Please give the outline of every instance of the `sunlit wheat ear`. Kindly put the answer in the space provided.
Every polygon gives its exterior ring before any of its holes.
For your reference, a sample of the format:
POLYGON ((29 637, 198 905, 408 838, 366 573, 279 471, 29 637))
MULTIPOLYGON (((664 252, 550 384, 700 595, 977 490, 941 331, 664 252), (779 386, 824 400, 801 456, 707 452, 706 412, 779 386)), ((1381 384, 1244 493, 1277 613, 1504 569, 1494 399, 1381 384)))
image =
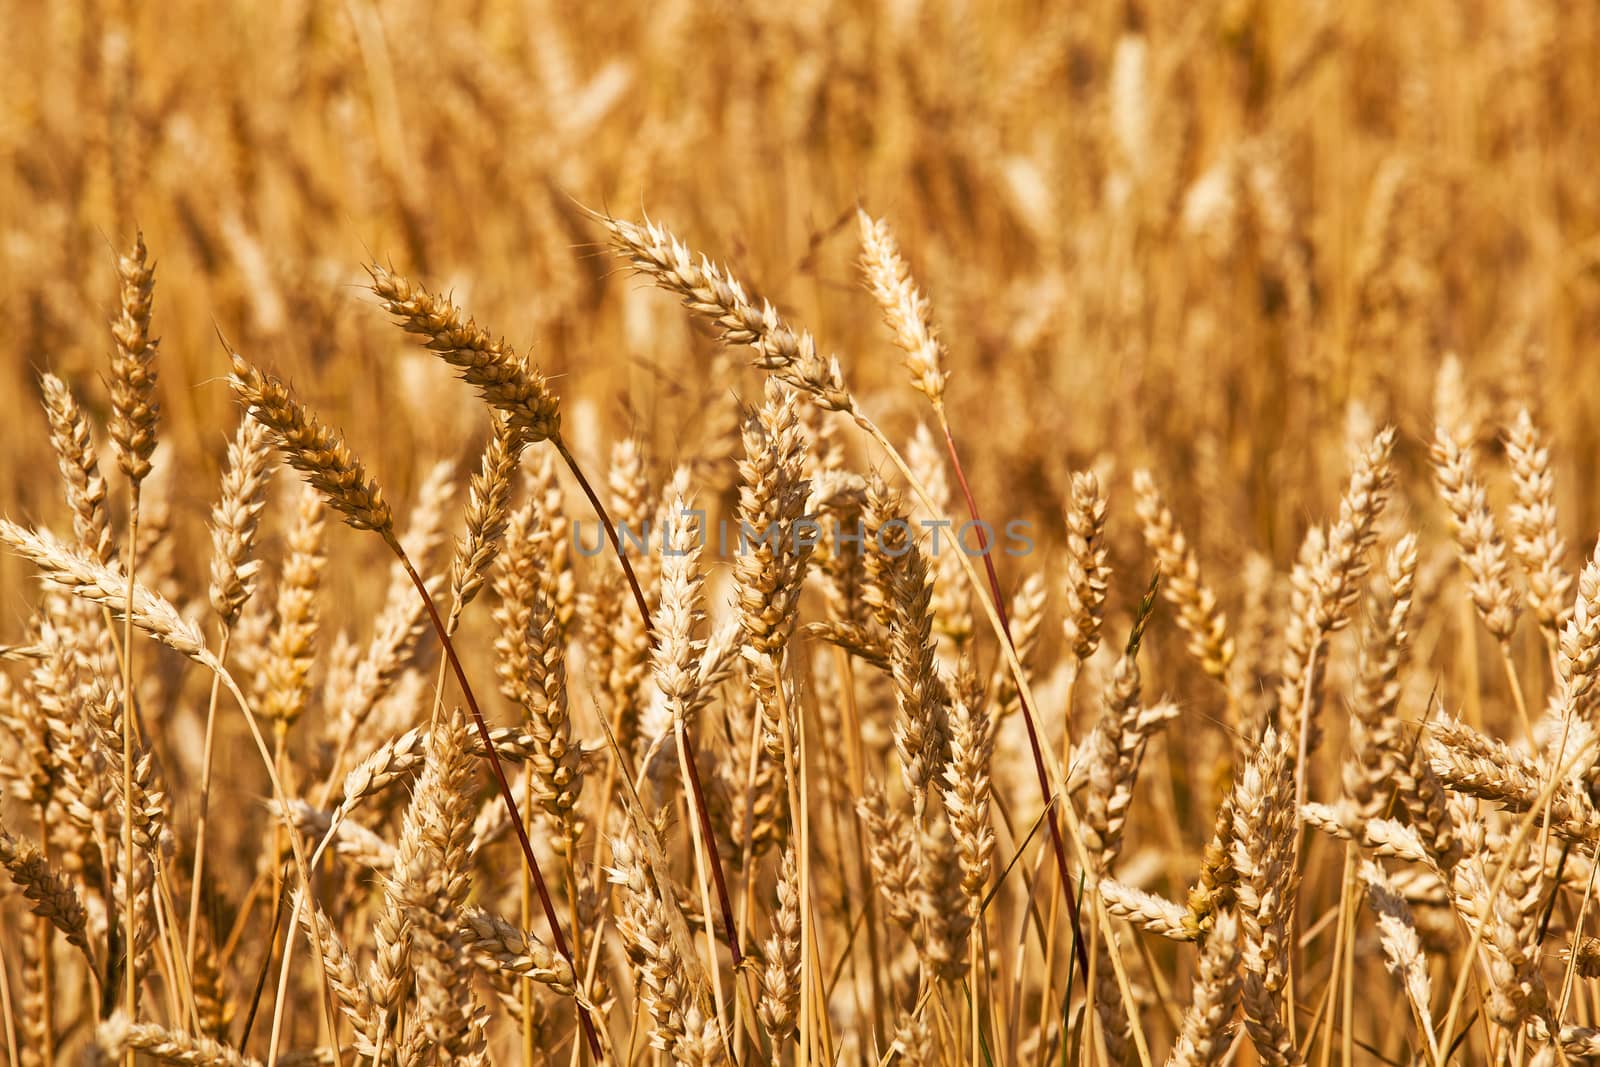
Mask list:
POLYGON ((1296 818, 1292 809, 1294 784, 1289 754, 1277 733, 1269 728, 1254 758, 1245 766, 1235 792, 1232 861, 1238 875, 1237 902, 1243 937, 1243 1002, 1246 1027, 1263 1062, 1282 1065, 1299 1061, 1284 1051, 1293 1048, 1277 997, 1287 981, 1291 945, 1288 923, 1295 879, 1290 859, 1296 835, 1296 818))
MULTIPOLYGON (((132 768, 126 800, 132 843, 140 852, 140 860, 150 857, 166 837, 165 790, 161 784, 156 765, 145 757, 144 746, 136 741, 131 748, 132 768)), ((101 754, 120 753, 123 721, 120 697, 112 688, 97 688, 89 690, 82 714, 91 732, 97 737, 101 754)), ((136 870, 136 878, 148 878, 149 870, 136 870)), ((118 811, 119 820, 125 813, 118 811)))
MULTIPOLYGON (((1083 826, 1095 883, 1108 874, 1119 852, 1147 739, 1178 711, 1175 706, 1163 703, 1148 709, 1140 707, 1141 676, 1136 660, 1145 627, 1156 603, 1154 581, 1137 610, 1129 641, 1105 691, 1101 718, 1085 745, 1088 752, 1088 779, 1083 826)), ((1096 1006, 1109 1052, 1115 1061, 1124 1062, 1132 1054, 1133 1030, 1109 958, 1110 944, 1097 944, 1100 960, 1096 970, 1096 1006)))
POLYGON ((577 808, 584 780, 580 765, 582 750, 573 733, 566 682, 565 647, 560 638, 554 604, 544 595, 535 595, 523 642, 522 688, 529 702, 523 707, 527 729, 535 744, 530 759, 533 795, 554 822, 559 834, 557 848, 571 859, 584 827, 577 808))
POLYGON ((948 820, 943 816, 942 809, 929 809, 917 841, 917 874, 914 897, 919 914, 917 945, 926 973, 942 980, 953 980, 965 971, 968 942, 974 923, 974 913, 962 888, 964 877, 957 846, 948 820))
POLYGON ((916 286, 887 223, 858 209, 857 216, 862 249, 861 267, 868 286, 879 306, 896 343, 905 353, 905 362, 914 386, 937 405, 942 403, 948 373, 942 369, 944 348, 933 322, 929 303, 916 286))
POLYGON ((1564 714, 1573 714, 1589 700, 1594 687, 1596 670, 1600 663, 1600 543, 1597 543, 1593 556, 1585 564, 1578 579, 1578 591, 1558 639, 1556 663, 1557 673, 1563 688, 1564 714))
POLYGON ((1146 932, 1175 941, 1188 941, 1201 940, 1190 922, 1188 908, 1164 898, 1111 879, 1103 879, 1098 886, 1098 891, 1109 915, 1125 919, 1146 932))
POLYGON ((1508 641, 1515 627, 1520 600, 1510 581, 1505 547, 1488 504, 1486 491, 1476 475, 1471 448, 1460 444, 1442 425, 1436 433, 1431 456, 1440 494, 1452 516, 1462 565, 1467 573, 1469 593, 1486 627, 1500 642, 1508 641))
POLYGON ((602 215, 596 217, 611 233, 617 252, 664 289, 678 294, 686 307, 718 328, 725 343, 750 345, 756 352, 756 364, 790 385, 810 395, 818 405, 847 413, 854 407, 836 359, 820 357, 810 333, 792 329, 769 302, 754 303, 740 283, 703 255, 697 259, 688 247, 667 230, 653 223, 642 225, 602 215))
POLYGON ((420 1032, 422 1043, 444 1062, 483 1055, 483 1033, 472 989, 459 918, 470 891, 470 844, 474 820, 470 800, 477 769, 466 748, 467 718, 459 708, 442 718, 430 735, 427 761, 403 821, 394 867, 384 885, 385 918, 398 928, 409 924, 410 964, 416 983, 415 1018, 408 1019, 407 1032, 420 1032))
POLYGON ((1433 766, 1425 746, 1411 743, 1407 749, 1407 758, 1395 771, 1396 796, 1405 808, 1410 823, 1417 831, 1434 860, 1441 869, 1449 871, 1459 863, 1471 847, 1462 832, 1442 781, 1433 766))
POLYGON ((72 944, 87 954, 91 953, 87 933, 87 915, 75 889, 65 876, 53 869, 34 844, 15 837, 0 826, 0 866, 5 868, 12 881, 30 903, 32 913, 47 919, 72 944))
POLYGON ((980 908, 992 867, 995 839, 990 819, 992 784, 990 774, 994 743, 993 724, 982 704, 971 705, 958 699, 952 705, 949 716, 950 760, 943 770, 943 796, 946 810, 955 839, 962 873, 962 887, 974 912, 980 908))
POLYGON ((868 831, 869 855, 873 882, 883 897, 888 918, 909 930, 918 918, 914 895, 916 883, 916 844, 908 813, 889 803, 882 786, 875 781, 868 785, 866 795, 857 801, 857 809, 868 831))
POLYGON ((1376 539, 1376 523, 1385 505, 1392 478, 1390 458, 1395 431, 1385 428, 1355 459, 1347 488, 1341 500, 1338 520, 1326 528, 1315 526, 1308 530, 1290 577, 1291 594, 1288 618, 1284 630, 1278 701, 1284 735, 1295 755, 1297 788, 1293 811, 1305 800, 1305 762, 1319 746, 1329 643, 1332 635, 1348 623, 1351 610, 1359 598, 1360 580, 1368 571, 1367 557, 1376 539))
POLYGON ((674 482, 668 499, 672 522, 671 530, 663 532, 664 557, 662 561, 661 597, 655 620, 658 641, 651 657, 657 685, 675 716, 686 715, 696 690, 696 665, 702 645, 696 634, 704 616, 701 593, 704 577, 700 564, 703 529, 693 517, 695 504, 688 491, 687 477, 679 476, 674 482))
POLYGON ((1323 560, 1316 573, 1320 584, 1318 625, 1326 633, 1342 628, 1359 597, 1361 580, 1368 571, 1367 557, 1377 538, 1376 527, 1393 481, 1391 458, 1395 437, 1394 428, 1385 428, 1356 456, 1346 489, 1341 499, 1338 519, 1329 528, 1323 560))
POLYGON ((73 515, 74 535, 79 545, 101 563, 110 563, 114 557, 109 516, 106 503, 107 485, 101 473, 89 423, 66 385, 53 374, 44 373, 39 380, 52 443, 66 487, 67 500, 73 515))
POLYGON ((376 1056, 382 1022, 379 1009, 368 982, 361 977, 354 959, 347 950, 333 923, 318 904, 300 901, 304 890, 296 888, 294 912, 299 914, 308 942, 314 951, 321 945, 321 963, 341 1010, 350 1023, 355 1036, 355 1049, 365 1056, 376 1056))
POLYGON ((1087 660, 1098 646, 1110 576, 1105 531, 1107 503, 1094 472, 1083 471, 1072 474, 1071 499, 1066 516, 1068 555, 1065 610, 1063 620, 1064 634, 1076 658, 1081 661, 1087 660))
POLYGON ((366 798, 382 791, 401 778, 421 766, 425 758, 426 732, 420 728, 413 728, 383 743, 347 773, 341 787, 341 798, 334 814, 336 819, 345 817, 366 798))
MULTIPOLYGON (((69 592, 108 609, 116 619, 128 615, 128 579, 120 572, 58 542, 49 535, 26 529, 6 520, 0 520, 0 541, 38 566, 42 577, 69 592)), ((134 625, 175 650, 214 669, 218 665, 205 645, 203 634, 167 601, 136 582, 133 587, 131 618, 134 625)))
POLYGON ((889 658, 896 696, 895 745, 907 791, 919 820, 924 808, 929 787, 949 748, 945 725, 949 695, 937 671, 931 612, 932 585, 921 550, 914 540, 908 520, 897 509, 900 500, 876 479, 869 491, 866 527, 884 560, 873 587, 881 617, 887 617, 889 630, 889 658))
POLYGON ((402 328, 423 338, 425 346, 457 370, 462 380, 473 386, 487 404, 501 412, 526 445, 559 436, 561 425, 559 400, 549 389, 544 377, 504 340, 497 340, 448 300, 374 263, 367 267, 373 292, 402 328))
POLYGON ((1536 854, 1534 842, 1524 842, 1522 848, 1510 857, 1496 857, 1495 866, 1510 860, 1510 867, 1498 893, 1491 900, 1478 900, 1478 906, 1487 910, 1485 942, 1494 949, 1488 954, 1489 1018, 1513 1033, 1531 1018, 1548 1015, 1547 992, 1540 967, 1542 951, 1539 944, 1540 908, 1544 893, 1543 865, 1536 854))
POLYGON ((547 986, 557 994, 571 996, 575 991, 573 969, 567 961, 537 938, 506 921, 498 918, 480 908, 468 906, 461 911, 461 930, 466 948, 499 972, 524 978, 547 986))
POLYGON ((1089 843, 1096 852, 1103 871, 1109 869, 1119 850, 1145 748, 1150 737, 1179 715, 1178 706, 1164 701, 1148 707, 1138 704, 1138 672, 1127 658, 1119 663, 1106 694, 1102 720, 1090 737, 1089 790, 1085 822, 1089 830, 1089 843))
POLYGON ((231 627, 254 591, 260 562, 251 558, 265 501, 265 492, 270 466, 270 441, 265 426, 246 418, 240 425, 235 439, 230 443, 220 499, 213 509, 211 518, 212 548, 209 595, 211 605, 223 625, 231 627))
POLYGON ((939 1062, 937 1055, 937 1034, 934 1024, 927 1019, 924 1013, 902 1012, 896 1023, 890 1048, 896 1056, 895 1062, 902 1063, 909 1067, 930 1067, 939 1062))
POLYGON ((1180 1034, 1169 1061, 1169 1067, 1199 1067, 1220 1063, 1233 1043, 1232 1019, 1239 1000, 1240 982, 1239 970, 1240 954, 1238 923, 1233 913, 1224 911, 1218 915, 1206 939, 1194 981, 1191 1003, 1185 1014, 1180 1034))
POLYGON ((509 515, 503 535, 504 545, 496 564, 493 585, 498 602, 494 607, 496 670, 500 691, 507 699, 520 706, 531 704, 524 676, 525 665, 523 643, 528 632, 534 604, 541 596, 541 561, 536 550, 534 525, 537 520, 534 504, 530 503, 509 515))
MULTIPOLYGON (((1525 810, 1538 804, 1548 777, 1540 763, 1497 739, 1453 719, 1445 718, 1431 722, 1424 748, 1440 781, 1451 790, 1525 810)), ((1549 826, 1554 833, 1584 841, 1592 834, 1600 832, 1600 814, 1581 787, 1563 778, 1548 801, 1549 826)), ((1566 729, 1565 759, 1586 762, 1594 758, 1594 737, 1584 725, 1566 729)))
POLYGON ((736 600, 744 643, 757 686, 767 695, 775 691, 780 660, 794 626, 807 564, 811 555, 811 541, 800 526, 810 485, 803 477, 804 440, 796 414, 794 393, 769 379, 762 407, 747 420, 743 435, 745 454, 739 464, 741 483, 737 512, 741 542, 733 565, 738 589, 736 600))
POLYGON ((1189 638, 1189 648, 1207 674, 1226 685, 1234 653, 1234 643, 1228 632, 1226 615, 1219 608, 1215 594, 1202 579, 1197 556, 1185 537, 1148 471, 1138 470, 1133 477, 1137 511, 1143 524, 1145 541, 1160 563, 1164 596, 1178 611, 1178 622, 1189 638))
POLYGON ((249 1057, 214 1039, 149 1023, 133 1023, 120 1011, 99 1025, 96 1035, 97 1048, 102 1054, 119 1056, 132 1050, 144 1052, 158 1062, 187 1065, 191 1067, 261 1067, 261 1061, 249 1057))
POLYGON ((472 476, 466 520, 467 536, 458 542, 451 569, 451 610, 446 628, 454 632, 464 607, 472 601, 484 584, 488 570, 498 553, 508 519, 513 478, 520 462, 522 444, 508 417, 496 417, 490 441, 483 455, 480 470, 472 476))
MULTIPOLYGON (((81 674, 87 659, 69 634, 48 617, 41 620, 37 641, 40 654, 20 692, 7 686, 7 697, 27 697, 27 701, 7 710, 5 725, 27 756, 27 764, 11 766, 10 773, 25 777, 29 800, 38 805, 56 801, 65 809, 72 832, 67 835, 61 822, 50 828, 44 843, 82 852, 98 848, 112 812, 112 794, 107 777, 110 762, 102 758, 98 736, 81 722, 81 711, 93 686, 81 674)), ((52 589, 52 593, 75 607, 73 600, 52 589)), ((11 788, 20 795, 23 782, 17 781, 11 788)))
POLYGON ((1362 860, 1360 878, 1366 890, 1369 905, 1377 915, 1380 942, 1383 948, 1386 968, 1400 980, 1412 1007, 1420 1032, 1425 1035, 1432 1050, 1437 1053, 1431 1009, 1431 986, 1427 961, 1410 907, 1392 886, 1382 866, 1370 860, 1362 860))
MULTIPOLYGON (((628 600, 628 588, 615 580, 616 572, 608 563, 594 573, 590 588, 581 597, 583 603, 581 635, 599 675, 609 702, 615 707, 615 729, 624 751, 635 751, 639 740, 639 726, 646 699, 651 650, 650 634, 628 600)), ((663 531, 662 521, 674 517, 665 514, 654 490, 641 444, 631 437, 613 443, 608 475, 609 509, 625 536, 626 550, 646 590, 657 587, 660 560, 656 553, 638 551, 638 542, 663 531)), ((555 503, 542 509, 550 533, 547 543, 565 545, 569 539, 558 532, 563 518, 555 503)), ((564 557, 559 568, 569 602, 573 586, 573 574, 564 557)), ((554 487, 553 469, 548 484, 554 487)))
POLYGON ((607 873, 618 899, 617 923, 633 966, 638 995, 651 1019, 650 1045, 671 1055, 686 1035, 685 1016, 701 991, 687 987, 683 962, 657 890, 650 878, 640 847, 631 834, 612 840, 612 861, 607 873))
POLYGON ((1541 626, 1558 635, 1571 609, 1572 578, 1565 565, 1566 544, 1559 531, 1549 451, 1527 410, 1521 409, 1507 435, 1506 451, 1516 498, 1507 511, 1512 548, 1528 580, 1528 604, 1541 626))
POLYGON ((698 1006, 691 1005, 685 1014, 684 1025, 685 1034, 674 1052, 674 1062, 682 1067, 718 1067, 727 1060, 726 1046, 723 1039, 721 1026, 715 1017, 706 1015, 698 1006))
MULTIPOLYGON (((1047 590, 1044 576, 1036 573, 1028 576, 1013 595, 1010 613, 1010 633, 1020 664, 1031 678, 1040 665, 1042 628, 1046 616, 1047 590)), ((1020 691, 1006 664, 997 662, 988 687, 988 702, 994 707, 996 718, 1005 719, 1020 710, 1021 700, 1020 691)), ((981 702, 974 698, 971 703, 981 702)))
POLYGON ((150 458, 155 448, 158 407, 154 396, 155 380, 154 360, 159 342, 150 336, 154 274, 141 232, 128 253, 118 259, 119 311, 111 329, 115 344, 109 381, 112 404, 110 434, 116 449, 119 466, 132 482, 138 483, 150 472, 150 458))
POLYGON ((766 962, 761 975, 761 995, 758 1007, 759 1017, 776 1047, 782 1047, 783 1042, 795 1032, 800 996, 801 965, 800 910, 797 866, 792 844, 782 857, 776 893, 777 905, 772 917, 772 932, 765 944, 766 962))
POLYGON ((376 531, 393 542, 393 515, 377 483, 350 451, 339 432, 327 427, 297 401, 284 383, 256 368, 236 352, 229 350, 233 371, 230 383, 245 410, 272 433, 273 441, 291 464, 353 528, 376 531))
MULTIPOLYGON (((13 683, 9 675, 0 674, 0 728, 12 741, 11 758, 0 765, 5 790, 19 801, 38 807, 48 804, 59 777, 58 772, 71 765, 69 753, 53 750, 50 726, 40 698, 41 693, 53 687, 36 685, 31 677, 24 686, 13 683)), ((40 640, 30 648, 30 654, 38 654, 32 673, 48 669, 52 655, 43 634, 52 627, 46 622, 41 624, 40 640)), ((65 659, 65 652, 53 658, 65 659)))
POLYGON ((1390 550, 1382 576, 1369 600, 1368 625, 1364 637, 1355 692, 1351 701, 1350 735, 1342 771, 1344 820, 1353 829, 1383 815, 1393 794, 1393 773, 1404 756, 1403 747, 1409 745, 1396 712, 1402 692, 1400 676, 1410 650, 1411 635, 1408 629, 1417 563, 1416 536, 1407 533, 1390 550))
POLYGON ((288 553, 279 585, 276 625, 269 636, 268 653, 259 705, 262 713, 273 721, 275 729, 286 732, 306 711, 310 697, 310 675, 315 659, 315 644, 319 625, 318 590, 327 561, 323 546, 323 508, 317 492, 309 487, 297 487, 296 509, 287 540, 288 553))

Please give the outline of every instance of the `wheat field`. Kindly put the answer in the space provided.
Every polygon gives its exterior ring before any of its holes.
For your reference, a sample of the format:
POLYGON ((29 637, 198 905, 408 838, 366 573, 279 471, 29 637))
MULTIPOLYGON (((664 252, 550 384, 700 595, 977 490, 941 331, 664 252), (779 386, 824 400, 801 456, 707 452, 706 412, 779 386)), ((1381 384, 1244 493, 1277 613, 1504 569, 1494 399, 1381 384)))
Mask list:
POLYGON ((1600 1058, 1600 366, 1599 7, 1524 0, 1484 3, 869 0, 864 3, 242 2, 0 1, 0 443, 0 1045, 10 1065, 653 1065, 1552 1064, 1600 1058))

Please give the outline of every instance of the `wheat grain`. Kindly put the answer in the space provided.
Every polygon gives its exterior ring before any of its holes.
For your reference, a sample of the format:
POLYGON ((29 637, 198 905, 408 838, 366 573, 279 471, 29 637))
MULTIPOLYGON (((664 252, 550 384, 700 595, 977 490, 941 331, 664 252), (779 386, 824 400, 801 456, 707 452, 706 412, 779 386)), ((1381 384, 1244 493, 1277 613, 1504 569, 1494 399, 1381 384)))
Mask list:
POLYGON ((374 263, 367 267, 373 292, 402 328, 426 339, 425 345, 458 370, 463 380, 477 389, 485 401, 505 416, 508 427, 520 436, 522 444, 534 444, 560 435, 559 400, 551 393, 543 376, 529 366, 526 359, 503 341, 497 341, 451 303, 374 263))
POLYGON ((107 1054, 119 1056, 130 1050, 142 1051, 159 1062, 187 1067, 261 1067, 260 1062, 212 1039, 152 1024, 134 1023, 121 1014, 115 1014, 100 1026, 97 1036, 100 1049, 107 1054))
POLYGON ((802 476, 803 438, 795 411, 795 395, 774 381, 768 381, 763 405, 746 423, 743 435, 746 456, 740 461, 739 550, 734 560, 742 638, 755 673, 755 684, 767 695, 776 691, 781 660, 794 626, 804 575, 815 539, 813 532, 801 525, 809 488, 802 476))
POLYGON ((877 302, 896 343, 905 353, 905 361, 915 387, 937 405, 942 404, 948 373, 943 370, 944 347, 932 321, 929 303, 915 285, 887 223, 858 209, 857 215, 862 249, 861 266, 869 288, 877 302))
POLYGON ((682 960, 661 903, 646 873, 643 859, 630 839, 621 838, 611 841, 612 864, 607 873, 609 882, 620 887, 622 898, 617 922, 633 959, 641 1000, 651 1017, 651 1046, 671 1055, 687 1035, 686 1017, 698 993, 685 984, 682 960))
POLYGON ((79 546, 101 563, 109 563, 113 560, 110 525, 106 502, 107 486, 100 472, 89 424, 66 385, 53 374, 41 375, 40 385, 50 429, 50 436, 66 486, 68 502, 73 514, 74 533, 79 546))
POLYGON ((297 495, 295 522, 288 537, 289 553, 279 589, 276 626, 270 635, 259 706, 279 732, 287 732, 306 710, 310 695, 310 672, 315 656, 314 643, 318 629, 317 592, 326 563, 323 547, 322 507, 317 493, 308 486, 297 495))
POLYGON ((1400 979, 1416 1016, 1420 1031, 1428 1037, 1431 1052, 1438 1054, 1433 1038, 1434 1026, 1430 1007, 1431 989, 1426 958, 1409 909, 1403 898, 1397 895, 1381 867, 1369 861, 1362 861, 1360 877, 1366 889, 1369 903, 1378 916, 1379 933, 1387 968, 1400 979))
POLYGON ((1395 714, 1401 693, 1398 677, 1409 650, 1408 620, 1411 610, 1417 558, 1416 538, 1407 534, 1389 550, 1381 589, 1372 595, 1369 614, 1373 622, 1363 645, 1361 664, 1351 708, 1350 736, 1342 772, 1345 795, 1354 809, 1345 815, 1352 827, 1378 817, 1387 809, 1394 770, 1402 758, 1403 737, 1395 714))
POLYGON ((500 971, 517 975, 545 985, 562 995, 572 996, 575 988, 571 965, 532 935, 478 908, 468 907, 461 912, 462 931, 468 949, 500 971))
POLYGON ((70 883, 59 873, 51 869, 37 849, 29 843, 18 839, 0 826, 0 864, 6 868, 12 880, 32 903, 32 912, 46 919, 64 935, 69 942, 88 954, 89 950, 86 934, 87 917, 84 908, 70 883))
POLYGON ((1565 542, 1559 533, 1549 452, 1526 409, 1520 410, 1506 438, 1506 448, 1516 499, 1507 512, 1513 550, 1528 581, 1528 605, 1542 626, 1558 635, 1570 610, 1572 579, 1564 567, 1565 542))
POLYGON ((461 612, 476 595, 486 579, 486 571, 496 557, 507 521, 512 479, 520 459, 520 442, 508 419, 497 418, 479 470, 472 478, 466 518, 467 537, 458 542, 451 569, 451 611, 447 618, 447 630, 453 632, 458 624, 461 612))
POLYGON ((747 295, 744 287, 704 256, 697 261, 686 245, 656 223, 637 224, 607 216, 600 217, 622 255, 660 286, 681 296, 685 306, 717 327, 725 343, 749 345, 755 349, 757 365, 810 396, 822 407, 843 412, 853 411, 853 401, 843 381, 836 359, 822 359, 809 332, 796 333, 769 302, 756 305, 747 295))
POLYGON ((1071 490, 1071 503, 1066 516, 1068 560, 1065 610, 1063 624, 1065 637, 1078 660, 1087 660, 1098 646, 1110 576, 1105 541, 1107 506, 1094 473, 1085 471, 1073 473, 1071 490))
POLYGON ((783 1041, 794 1033, 800 997, 801 959, 798 870, 792 847, 783 854, 777 886, 777 906, 773 914, 772 932, 765 945, 767 961, 761 975, 761 997, 758 1009, 762 1023, 776 1047, 781 1048, 783 1041))
POLYGON ((115 343, 109 382, 112 405, 110 433, 121 469, 135 486, 149 474, 156 441, 156 423, 159 409, 154 395, 155 383, 154 361, 159 342, 151 336, 151 324, 154 269, 149 263, 142 233, 138 233, 129 252, 119 257, 117 269, 120 283, 118 316, 110 326, 115 343))
POLYGON ((223 478, 221 496, 212 511, 212 547, 210 603, 224 626, 231 627, 237 622, 242 609, 254 592, 261 562, 250 558, 256 539, 260 516, 264 508, 270 456, 266 429, 256 422, 244 420, 228 449, 228 466, 223 478))
POLYGON ((1202 579, 1197 558, 1159 492, 1149 472, 1141 470, 1134 474, 1134 490, 1147 544, 1156 555, 1161 567, 1164 596, 1179 610, 1179 620, 1190 639, 1189 647, 1207 674, 1226 684, 1234 653, 1234 642, 1228 635, 1226 617, 1218 608, 1216 597, 1202 579))
POLYGON ((355 529, 370 529, 392 539, 393 516, 378 486, 350 451, 339 433, 325 426, 295 399, 286 384, 254 367, 236 352, 229 351, 233 371, 230 383, 246 411, 272 433, 273 440, 288 461, 355 529))
POLYGON ((1168 1063, 1170 1067, 1188 1067, 1221 1062, 1232 1045, 1232 1019, 1239 996, 1240 982, 1238 971, 1240 956, 1238 924, 1232 912, 1222 912, 1216 918, 1206 941, 1194 983, 1191 1005, 1186 1011, 1181 1032, 1168 1063))
POLYGON ((135 582, 130 613, 126 579, 113 568, 65 546, 47 534, 26 529, 6 520, 0 520, 0 540, 38 567, 43 578, 73 594, 108 609, 116 618, 131 614, 133 624, 180 653, 208 664, 212 662, 202 634, 168 602, 135 582))
POLYGON ((1462 563, 1469 577, 1469 589, 1475 606, 1489 631, 1501 642, 1510 640, 1519 607, 1519 598, 1510 584, 1504 546, 1487 503, 1485 490, 1476 477, 1471 450, 1460 445, 1442 426, 1436 434, 1431 456, 1441 494, 1453 517, 1462 563))

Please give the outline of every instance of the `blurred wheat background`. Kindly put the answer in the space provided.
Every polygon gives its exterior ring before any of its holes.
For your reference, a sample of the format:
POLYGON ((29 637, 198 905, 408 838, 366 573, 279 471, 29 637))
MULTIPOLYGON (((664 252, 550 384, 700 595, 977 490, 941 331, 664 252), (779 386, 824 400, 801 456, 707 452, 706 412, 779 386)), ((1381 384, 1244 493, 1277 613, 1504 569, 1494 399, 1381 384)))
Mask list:
POLYGON ((920 3, 163 3, 0 3, 0 512, 13 521, 0 562, 0 720, 4 1050, 19 1067, 143 1057, 170 1063, 574 1063, 592 1056, 577 1020, 592 1017, 608 1062, 924 1063, 1553 1062, 1600 1052, 1592 861, 1600 833, 1589 677, 1598 654, 1600 393, 1593 362, 1600 317, 1600 7, 1546 3, 920 3), (1027 522, 1034 551, 992 558, 1032 700, 1023 708, 978 577, 922 541, 908 570, 823 544, 811 560, 635 559, 663 643, 654 651, 577 482, 535 435, 518 439, 452 371, 452 350, 383 279, 426 288, 514 347, 560 400, 561 438, 618 519, 660 517, 688 490, 713 520, 818 511, 881 529, 886 516, 967 518, 959 474, 991 523, 1027 522), (375 478, 441 611, 452 601, 452 538, 505 542, 453 639, 491 725, 511 728, 508 766, 579 967, 564 971, 429 621, 384 540, 322 519, 287 465, 265 487, 223 482, 241 413, 231 352, 286 381, 375 478), (615 219, 659 224, 781 319, 838 360, 853 416, 815 407, 816 389, 771 386, 721 306, 684 309, 668 236, 615 219), (136 579, 194 625, 271 724, 277 789, 216 672, 123 631, 131 488, 140 486, 136 579), (217 500, 264 510, 259 541, 230 562, 253 595, 217 623, 217 500), (128 331, 159 338, 150 473, 127 477, 143 415, 112 398, 141 384, 128 331), (730 946, 687 778, 695 758, 742 934, 730 946), (285 799, 307 851, 331 834, 312 893, 327 921, 292 936, 304 856, 290 857, 285 799), (1081 918, 1069 918, 1024 719, 1040 739, 1081 918), (401 739, 411 756, 358 804, 345 777, 401 739), (105 568, 87 607, 59 594, 71 552, 105 568), (126 1011, 123 901, 135 897, 136 987, 126 1011), (908 383, 904 348, 949 376, 942 391, 908 383), (495 440, 522 459, 468 489, 495 440), (193 883, 203 778, 211 814, 202 879, 193 883), (694 724, 698 755, 681 754, 673 717, 694 724))

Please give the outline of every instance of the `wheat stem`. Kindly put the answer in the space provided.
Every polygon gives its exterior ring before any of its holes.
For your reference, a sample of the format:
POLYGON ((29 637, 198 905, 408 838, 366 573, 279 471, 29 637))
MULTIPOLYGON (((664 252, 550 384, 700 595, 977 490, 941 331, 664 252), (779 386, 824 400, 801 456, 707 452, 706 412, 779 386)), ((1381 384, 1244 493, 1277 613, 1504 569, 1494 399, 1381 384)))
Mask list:
MULTIPOLYGON (((122 660, 121 664, 124 707, 122 719, 122 852, 125 865, 123 873, 124 945, 124 963, 126 979, 124 1007, 129 1019, 137 1019, 136 917, 133 905, 135 854, 133 840, 132 769, 133 689, 133 661, 132 634, 139 511, 139 481, 131 480, 129 487, 129 525, 127 559, 127 609, 124 620, 122 660)), ((127 1067, 135 1067, 134 1051, 130 1048, 124 1056, 127 1067)))
MULTIPOLYGON (((215 731, 217 707, 221 684, 219 676, 213 674, 211 683, 204 728, 200 787, 198 800, 189 910, 185 949, 185 961, 192 971, 196 948, 201 891, 204 877, 209 808, 215 748, 215 731)), ((222 627, 217 656, 219 663, 226 663, 230 634, 228 627, 222 627)))

